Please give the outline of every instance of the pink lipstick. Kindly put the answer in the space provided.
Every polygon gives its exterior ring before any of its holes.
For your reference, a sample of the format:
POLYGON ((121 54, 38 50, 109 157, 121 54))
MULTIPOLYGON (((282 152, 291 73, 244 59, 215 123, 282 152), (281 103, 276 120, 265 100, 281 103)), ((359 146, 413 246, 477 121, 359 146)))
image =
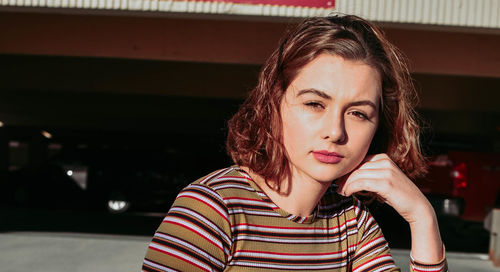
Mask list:
POLYGON ((325 150, 321 150, 317 151, 312 151, 314 158, 323 163, 331 164, 335 164, 340 162, 342 160, 343 156, 337 153, 333 152, 329 152, 325 150))

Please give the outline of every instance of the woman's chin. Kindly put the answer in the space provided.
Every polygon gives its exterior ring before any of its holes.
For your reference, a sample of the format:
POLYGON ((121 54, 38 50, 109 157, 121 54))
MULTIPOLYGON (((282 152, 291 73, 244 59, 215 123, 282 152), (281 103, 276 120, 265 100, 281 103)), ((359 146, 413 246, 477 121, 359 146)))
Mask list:
POLYGON ((323 174, 321 175, 317 175, 315 178, 316 181, 322 183, 330 183, 342 177, 344 175, 337 174, 333 174, 327 175, 323 174))

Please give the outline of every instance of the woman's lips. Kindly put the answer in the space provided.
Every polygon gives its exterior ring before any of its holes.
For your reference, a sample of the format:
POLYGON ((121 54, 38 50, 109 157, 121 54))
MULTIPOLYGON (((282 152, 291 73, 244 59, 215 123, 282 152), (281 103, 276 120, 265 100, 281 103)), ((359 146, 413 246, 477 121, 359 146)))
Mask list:
POLYGON ((314 157, 319 161, 323 163, 334 164, 338 163, 342 160, 343 156, 337 153, 333 152, 329 152, 324 150, 319 150, 321 151, 314 151, 312 152, 314 157))

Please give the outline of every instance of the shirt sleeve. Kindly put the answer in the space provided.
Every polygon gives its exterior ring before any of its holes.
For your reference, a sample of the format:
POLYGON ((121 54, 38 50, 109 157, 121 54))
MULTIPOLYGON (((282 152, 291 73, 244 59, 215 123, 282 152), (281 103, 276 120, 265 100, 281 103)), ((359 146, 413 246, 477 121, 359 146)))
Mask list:
POLYGON ((363 204, 359 200, 355 199, 355 211, 358 227, 358 240, 357 245, 352 262, 352 272, 358 272, 383 271, 401 271, 396 266, 393 259, 387 242, 379 226, 363 204))
POLYGON ((422 271, 429 272, 448 272, 448 267, 446 257, 446 251, 444 245, 443 246, 443 258, 437 263, 433 264, 423 263, 416 260, 410 255, 410 270, 413 272, 418 272, 422 271))
POLYGON ((227 208, 221 196, 207 186, 198 184, 191 184, 180 192, 171 208, 155 233, 148 247, 141 271, 222 271, 225 267, 231 246, 231 232, 227 208))

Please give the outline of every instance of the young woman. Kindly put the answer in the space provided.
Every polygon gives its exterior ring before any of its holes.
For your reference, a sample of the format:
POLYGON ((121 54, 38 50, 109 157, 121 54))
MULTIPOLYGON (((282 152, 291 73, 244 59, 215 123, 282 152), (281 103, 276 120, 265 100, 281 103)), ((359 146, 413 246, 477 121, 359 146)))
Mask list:
POLYGON ((179 195, 154 236, 143 264, 144 271, 397 271, 380 228, 356 195, 369 195, 391 205, 411 226, 411 271, 447 271, 447 266, 435 214, 430 204, 410 179, 425 172, 425 164, 420 153, 418 141, 419 130, 413 110, 414 90, 405 64, 399 53, 372 24, 356 16, 333 16, 325 18, 309 18, 288 33, 264 66, 257 85, 229 123, 227 149, 236 165, 216 171, 187 186, 179 195))

